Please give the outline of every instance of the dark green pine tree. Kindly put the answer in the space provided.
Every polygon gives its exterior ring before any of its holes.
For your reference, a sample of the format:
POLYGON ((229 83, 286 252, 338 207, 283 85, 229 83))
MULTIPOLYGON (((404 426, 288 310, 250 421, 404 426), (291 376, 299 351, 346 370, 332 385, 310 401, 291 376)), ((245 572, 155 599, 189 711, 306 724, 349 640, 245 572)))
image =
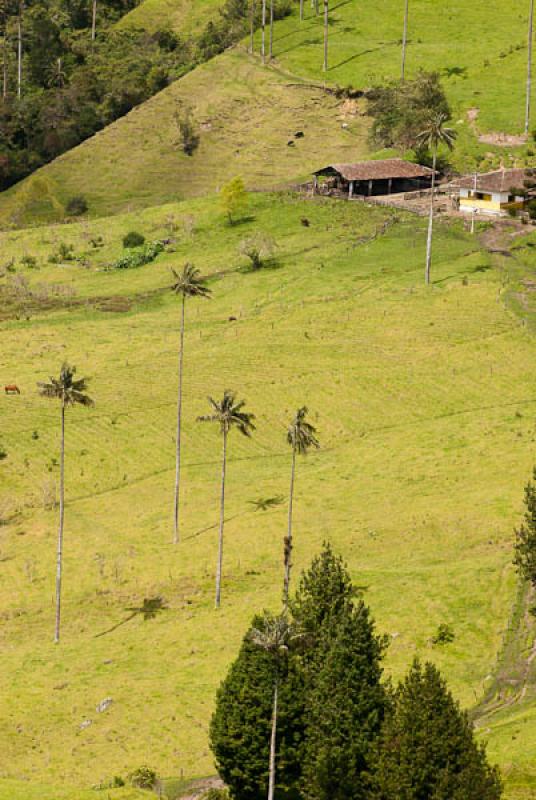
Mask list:
POLYGON ((471 724, 448 690, 436 667, 429 662, 423 667, 415 660, 408 675, 395 692, 391 709, 386 716, 378 746, 372 782, 374 787, 370 796, 377 800, 498 800, 502 793, 498 771, 487 762, 484 749, 476 743, 471 724))
POLYGON ((526 509, 524 522, 516 532, 516 537, 514 563, 523 579, 529 581, 535 589, 536 587, 536 467, 534 467, 533 474, 533 479, 534 483, 529 482, 525 488, 525 503, 526 509))
POLYGON ((381 662, 386 644, 385 639, 377 635, 368 609, 361 598, 355 605, 351 600, 323 618, 320 636, 315 647, 315 653, 307 671, 308 683, 305 745, 302 795, 310 800, 359 800, 367 796, 369 786, 367 778, 373 744, 380 731, 385 710, 386 692, 380 681, 382 674, 381 662))
POLYGON ((324 543, 321 554, 314 558, 309 569, 303 573, 294 599, 291 603, 291 611, 301 630, 308 633, 313 639, 319 635, 325 619, 341 611, 356 594, 356 590, 353 585, 343 559, 335 554, 328 543, 324 543))
MULTIPOLYGON (((210 742, 220 776, 228 786, 233 800, 256 800, 267 795, 268 790, 274 678, 273 655, 258 647, 252 639, 252 631, 262 629, 263 617, 256 617, 244 639, 239 654, 217 692, 216 707, 210 726, 210 742)), ((303 680, 298 660, 291 652, 280 667, 278 687, 277 750, 276 796, 296 788, 300 775, 301 749, 303 740, 304 692, 303 680)))

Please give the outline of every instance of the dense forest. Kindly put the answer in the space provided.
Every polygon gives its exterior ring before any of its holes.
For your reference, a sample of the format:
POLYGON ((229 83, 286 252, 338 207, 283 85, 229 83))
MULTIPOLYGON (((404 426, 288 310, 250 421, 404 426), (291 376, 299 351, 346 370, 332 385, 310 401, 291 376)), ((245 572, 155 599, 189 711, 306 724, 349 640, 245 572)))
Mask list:
MULTIPOLYGON (((227 0, 215 21, 209 23, 197 38, 184 38, 169 30, 161 30, 151 33, 141 29, 117 29, 116 23, 137 4, 136 0, 0 0, 0 48, 2 67, 0 113, 0 190, 6 188, 117 119, 201 62, 219 53, 245 35, 250 25, 248 0, 227 0)), ((278 0, 275 18, 286 15, 291 10, 288 0, 278 0)), ((259 8, 254 22, 259 25, 259 8)))

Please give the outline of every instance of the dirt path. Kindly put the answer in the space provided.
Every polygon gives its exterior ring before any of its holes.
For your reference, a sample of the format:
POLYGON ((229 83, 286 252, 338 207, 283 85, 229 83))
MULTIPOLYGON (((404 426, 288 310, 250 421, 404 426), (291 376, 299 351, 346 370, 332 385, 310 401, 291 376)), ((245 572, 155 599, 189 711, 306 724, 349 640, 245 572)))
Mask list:
POLYGON ((520 592, 506 633, 502 651, 499 656, 492 683, 481 702, 473 711, 471 715, 476 727, 482 727, 488 723, 491 717, 507 708, 521 703, 531 691, 536 691, 536 677, 533 673, 532 666, 536 659, 536 620, 531 612, 536 598, 536 594, 533 589, 524 587, 520 592), (527 649, 527 641, 532 642, 527 649))

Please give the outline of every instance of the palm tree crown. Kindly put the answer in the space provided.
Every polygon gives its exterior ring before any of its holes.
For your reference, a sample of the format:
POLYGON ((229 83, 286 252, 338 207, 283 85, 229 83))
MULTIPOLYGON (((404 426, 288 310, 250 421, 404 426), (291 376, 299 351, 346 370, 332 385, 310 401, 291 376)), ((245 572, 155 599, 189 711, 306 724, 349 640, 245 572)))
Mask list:
POLYGON ((65 406, 74 405, 81 405, 86 407, 90 407, 94 405, 93 400, 86 394, 88 381, 87 379, 83 378, 75 380, 76 368, 71 366, 66 362, 62 365, 59 378, 50 377, 50 383, 42 382, 38 383, 39 391, 41 395, 48 398, 61 400, 65 406))
POLYGON ((172 271, 175 278, 175 282, 171 288, 174 293, 186 297, 192 297, 196 296, 205 297, 210 297, 211 291, 206 285, 205 279, 201 277, 200 271, 191 264, 186 262, 181 273, 176 272, 172 267, 172 271))
POLYGON ((285 614, 274 616, 265 612, 260 626, 251 628, 249 636, 253 644, 277 657, 287 653, 292 640, 296 635, 292 625, 285 614))
POLYGON ((294 419, 288 429, 287 436, 287 442, 295 451, 301 455, 306 455, 310 448, 318 449, 320 445, 316 435, 316 428, 306 421, 308 410, 305 405, 297 411, 294 419))
POLYGON ((418 143, 431 149, 435 152, 440 145, 444 144, 452 151, 457 134, 454 129, 446 127, 445 124, 449 119, 448 115, 443 112, 432 113, 428 120, 425 127, 417 137, 418 143))
POLYGON ((245 401, 236 402, 236 397, 235 393, 229 390, 225 390, 222 400, 218 402, 211 397, 208 398, 209 402, 213 409, 214 413, 198 417, 198 421, 219 422, 221 434, 227 434, 232 428, 236 428, 239 432, 250 438, 252 431, 256 429, 253 423, 255 415, 242 410, 245 404, 245 401))

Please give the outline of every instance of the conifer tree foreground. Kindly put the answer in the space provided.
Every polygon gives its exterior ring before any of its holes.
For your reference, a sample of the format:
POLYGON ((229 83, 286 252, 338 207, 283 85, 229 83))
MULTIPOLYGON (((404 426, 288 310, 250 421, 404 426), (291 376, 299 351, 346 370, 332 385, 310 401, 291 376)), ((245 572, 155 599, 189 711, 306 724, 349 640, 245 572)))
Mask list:
POLYGON ((514 562, 522 578, 530 582, 535 590, 536 588, 536 467, 534 467, 533 474, 533 479, 534 483, 529 482, 525 488, 525 505, 526 509, 524 522, 516 532, 516 538, 514 562))
POLYGON ((498 800, 502 792, 498 771, 489 765, 483 748, 475 742, 471 724, 448 690, 436 667, 429 663, 423 667, 415 660, 406 678, 397 689, 392 707, 385 720, 379 745, 374 778, 375 787, 370 796, 376 800, 498 800))
MULTIPOLYGON (((368 610, 361 599, 354 601, 356 592, 342 560, 327 545, 302 577, 295 599, 290 604, 294 630, 299 632, 299 649, 291 648, 279 678, 276 756, 277 766, 276 795, 291 794, 303 796, 314 798, 332 797, 357 798, 363 772, 371 767, 367 760, 374 738, 378 735, 384 711, 385 695, 380 683, 383 640, 376 636, 368 610), (319 769, 325 769, 329 765, 330 779, 313 779, 319 769)), ((267 794, 274 677, 272 657, 252 642, 251 631, 263 626, 263 618, 256 618, 244 640, 238 656, 219 690, 210 733, 211 743, 220 775, 229 787, 233 800, 255 800, 267 794)))

